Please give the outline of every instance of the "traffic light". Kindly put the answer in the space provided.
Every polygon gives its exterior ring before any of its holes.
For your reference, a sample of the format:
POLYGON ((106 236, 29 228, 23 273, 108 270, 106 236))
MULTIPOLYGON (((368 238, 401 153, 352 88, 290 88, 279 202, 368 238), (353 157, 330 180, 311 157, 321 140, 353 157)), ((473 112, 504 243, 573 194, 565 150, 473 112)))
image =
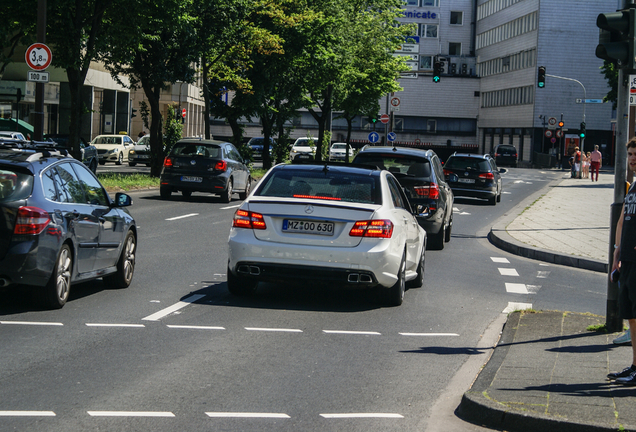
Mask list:
POLYGON ((545 86, 546 68, 543 66, 539 66, 538 69, 538 81, 537 81, 539 89, 540 88, 544 88, 545 86))
POLYGON ((597 45, 595 53, 597 57, 617 64, 620 69, 636 69, 635 51, 636 50, 634 25, 636 21, 636 9, 628 9, 630 10, 599 14, 597 18, 596 25, 601 29, 599 33, 599 44, 597 45))
POLYGON ((437 83, 439 82, 441 78, 442 68, 442 62, 438 61, 434 61, 433 76, 433 82, 437 83))
POLYGON ((131 108, 131 116, 129 117, 133 118, 137 116, 136 115, 137 109, 133 108, 131 108))
POLYGON ((563 128, 564 127, 564 123, 561 119, 558 124, 559 128, 563 128))
POLYGON ((585 122, 581 122, 580 124, 580 128, 579 137, 581 138, 585 138, 586 134, 586 126, 585 122))

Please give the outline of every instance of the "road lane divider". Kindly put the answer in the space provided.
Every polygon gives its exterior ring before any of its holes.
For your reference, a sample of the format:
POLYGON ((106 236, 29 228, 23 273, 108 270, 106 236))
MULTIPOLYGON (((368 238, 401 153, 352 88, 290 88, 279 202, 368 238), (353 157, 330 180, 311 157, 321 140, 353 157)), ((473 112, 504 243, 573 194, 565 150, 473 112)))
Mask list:
POLYGON ((14 410, 16 411, 0 411, 0 416, 7 417, 53 417, 57 415, 52 411, 20 411, 14 410))
POLYGON ((164 219, 167 221, 172 221, 182 219, 199 215, 199 213, 191 213, 193 214, 188 214, 180 216, 164 219))
POLYGON ((142 319, 146 321, 157 321, 166 316, 189 305, 190 304, 206 296, 198 293, 183 300, 178 302, 173 305, 159 311, 142 319))
POLYGON ((381 335, 381 333, 373 331, 356 331, 334 330, 323 330, 324 333, 331 334, 337 334, 358 335, 381 335))
POLYGON ((61 326, 65 325, 63 323, 53 322, 41 322, 21 321, 0 321, 0 324, 5 325, 22 325, 43 326, 61 326))
POLYGON ((204 413, 209 417, 214 418, 272 418, 285 419, 292 418, 288 415, 283 413, 268 413, 246 412, 208 412, 204 413))
POLYGON ((249 327, 245 327, 245 330, 252 331, 274 332, 297 332, 302 333, 303 331, 299 329, 295 329, 277 328, 263 328, 249 327))
POLYGON ((94 417, 175 417, 175 415, 171 412, 142 411, 87 411, 87 415, 94 417))

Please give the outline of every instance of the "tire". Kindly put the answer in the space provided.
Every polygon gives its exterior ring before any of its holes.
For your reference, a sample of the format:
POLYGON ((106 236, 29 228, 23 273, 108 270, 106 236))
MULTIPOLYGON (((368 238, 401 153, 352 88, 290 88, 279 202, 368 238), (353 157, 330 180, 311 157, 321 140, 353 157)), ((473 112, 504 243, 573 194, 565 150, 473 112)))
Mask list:
POLYGON ((444 242, 450 242, 451 238, 452 227, 453 219, 453 215, 451 210, 451 214, 448 227, 445 232, 444 242))
POLYGON ((171 197, 172 191, 170 188, 166 187, 160 187, 160 194, 161 198, 165 200, 169 200, 171 197))
POLYGON ((96 174, 98 163, 96 159, 92 159, 89 165, 89 169, 95 174, 96 174))
POLYGON ((118 158, 116 162, 116 165, 122 165, 123 163, 123 152, 120 152, 118 158))
POLYGON ((495 196, 488 198, 488 203, 491 205, 496 205, 497 199, 497 197, 495 196))
POLYGON ((245 200, 249 194, 251 187, 251 178, 248 178, 248 180, 246 186, 245 191, 239 193, 239 197, 241 200, 245 200))
POLYGON ((127 288, 131 284, 134 274, 135 262, 136 244, 137 246, 136 238, 133 232, 129 230, 123 243, 120 257, 117 263, 117 272, 113 274, 104 277, 104 282, 112 288, 127 288))
POLYGON ((228 290, 232 295, 239 296, 246 296, 253 295, 256 290, 258 285, 258 281, 235 276, 228 266, 227 273, 227 284, 228 290))
POLYGON ((391 306, 400 306, 403 302, 405 292, 406 288, 405 283, 405 269, 406 265, 405 260, 405 255, 403 255, 400 264, 397 276, 398 276, 398 280, 396 282, 392 287, 388 289, 384 288, 386 297, 385 300, 386 305, 391 306))
POLYGON ((67 301, 69 296, 71 285, 71 276, 73 264, 73 259, 71 250, 68 244, 63 244, 57 257, 56 263, 51 276, 45 287, 45 297, 46 305, 52 309, 59 309, 63 307, 67 301))
POLYGON ((182 196, 185 198, 190 198, 192 194, 192 191, 188 191, 184 190, 183 192, 182 190, 182 196))
POLYGON ((413 280, 407 282, 406 286, 409 288, 421 288, 424 284, 425 259, 425 248, 423 248, 421 256, 420 261, 417 268, 417 277, 413 280))
POLYGON ((129 162, 128 165, 132 167, 136 166, 136 162, 129 162))
POLYGON ((99 161, 99 165, 105 165, 106 162, 101 160, 99 161))
POLYGON ((430 250, 443 250, 444 246, 444 243, 446 235, 446 228, 443 223, 442 226, 437 234, 431 235, 427 244, 430 250))
POLYGON ((231 178, 228 183, 227 189, 221 194, 221 198, 222 202, 226 203, 230 203, 232 199, 233 190, 233 186, 231 178))
POLYGON ((501 200, 501 196, 502 192, 500 191, 496 198, 496 202, 500 202, 501 200))

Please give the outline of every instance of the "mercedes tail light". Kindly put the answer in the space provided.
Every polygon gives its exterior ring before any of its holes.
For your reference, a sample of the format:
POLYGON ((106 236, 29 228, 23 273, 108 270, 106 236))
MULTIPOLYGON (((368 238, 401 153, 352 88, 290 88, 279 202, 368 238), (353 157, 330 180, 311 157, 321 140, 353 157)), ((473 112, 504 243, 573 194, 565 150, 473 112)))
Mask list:
POLYGON ((36 207, 32 207, 20 207, 17 214, 16 223, 14 230, 14 234, 25 235, 39 235, 47 226, 51 220, 49 214, 44 210, 36 207))
POLYGON ((356 221, 350 231, 349 235, 353 237, 389 238, 391 238, 394 225, 390 220, 381 220, 370 220, 356 221))
POLYGON ((267 228, 262 214, 254 212, 239 209, 235 213, 232 226, 239 228, 245 228, 258 229, 263 230, 267 228))
POLYGON ((414 186, 413 188, 418 198, 422 198, 437 199, 439 198, 439 187, 436 183, 432 183, 428 186, 414 186))

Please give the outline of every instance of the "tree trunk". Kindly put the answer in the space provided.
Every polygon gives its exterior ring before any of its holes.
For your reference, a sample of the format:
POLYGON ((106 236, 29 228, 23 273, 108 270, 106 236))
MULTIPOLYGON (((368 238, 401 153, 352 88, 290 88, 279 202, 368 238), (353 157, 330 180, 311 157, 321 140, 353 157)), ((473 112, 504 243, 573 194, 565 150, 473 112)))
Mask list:
POLYGON ((208 77, 209 73, 209 67, 207 61, 207 59, 203 58, 203 66, 202 71, 203 75, 202 79, 203 85, 204 113, 204 133, 205 139, 211 139, 210 124, 210 106, 209 83, 208 77))
POLYGON ((161 114, 159 101, 161 86, 153 87, 152 85, 142 82, 142 86, 150 107, 150 114, 151 118, 150 131, 151 169, 151 176, 155 177, 159 177, 161 172, 164 156, 163 151, 162 114, 161 114))

